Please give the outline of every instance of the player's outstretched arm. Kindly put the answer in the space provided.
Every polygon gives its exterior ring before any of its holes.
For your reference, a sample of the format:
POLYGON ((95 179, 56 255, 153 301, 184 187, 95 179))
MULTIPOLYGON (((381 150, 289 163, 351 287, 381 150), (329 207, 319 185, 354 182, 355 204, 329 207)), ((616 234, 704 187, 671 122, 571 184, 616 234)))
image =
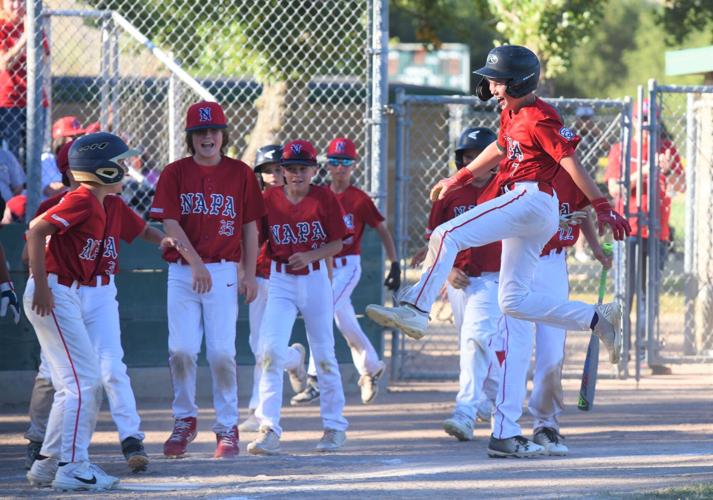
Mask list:
POLYGON ((590 246, 596 259, 601 263, 603 267, 610 269, 612 265, 612 256, 605 254, 605 253, 601 245, 591 218, 588 216, 582 220, 581 225, 582 233, 590 246))
POLYGON ((175 239, 179 245, 177 249, 181 255, 192 268, 193 280, 193 290, 199 293, 207 293, 212 287, 212 279, 210 273, 188 238, 183 229, 177 221, 172 219, 164 219, 163 224, 164 230, 167 236, 175 239))
POLYGON ((239 287, 240 294, 244 295, 246 303, 250 303, 257 297, 256 267, 256 263, 258 251, 258 231, 256 221, 252 221, 242 226, 242 249, 243 253, 241 258, 242 276, 239 287))
POLYGON ((48 316, 52 311, 54 304, 52 293, 49 287, 45 263, 45 245, 47 237, 57 232, 58 228, 46 221, 41 219, 34 219, 27 233, 27 246, 30 266, 32 270, 35 283, 35 289, 33 297, 32 308, 39 316, 48 316))
POLYGON ((383 221, 375 227, 382 241, 388 258, 391 263, 390 271, 384 283, 387 289, 392 290, 396 290, 400 287, 401 281, 401 273, 400 264, 397 258, 395 245, 391 234, 389 231, 385 221, 383 221))
POLYGON ((439 199, 443 199, 449 191, 469 184, 473 179, 496 166, 505 155, 498 147, 497 141, 491 143, 470 163, 466 166, 462 168, 454 175, 438 182, 432 189, 430 195, 431 202, 439 199))
POLYGON ((568 173, 579 189, 587 196, 596 212, 600 235, 604 234, 604 227, 609 226, 612 230, 614 239, 620 240, 629 235, 631 230, 628 222, 612 208, 608 200, 604 196, 599 188, 592 178, 581 165, 575 156, 568 156, 560 159, 560 164, 568 173))

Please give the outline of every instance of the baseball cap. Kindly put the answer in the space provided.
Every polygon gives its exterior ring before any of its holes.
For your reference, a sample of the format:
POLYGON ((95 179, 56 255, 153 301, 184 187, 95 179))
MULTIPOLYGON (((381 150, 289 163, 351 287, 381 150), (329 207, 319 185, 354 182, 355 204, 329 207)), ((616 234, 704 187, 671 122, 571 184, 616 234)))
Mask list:
POLYGON ((56 159, 57 166, 60 173, 64 175, 69 169, 69 152, 71 145, 75 142, 72 140, 62 145, 57 154, 56 159))
POLYGON ((216 102, 203 101, 194 104, 189 107, 187 112, 186 125, 185 131, 187 132, 210 128, 221 129, 227 127, 227 122, 222 107, 216 102))
POLYGON ((88 124, 85 128, 85 133, 88 134, 99 132, 101 128, 100 122, 96 121, 88 124))
POLYGON ((315 148, 309 141, 303 140, 295 140, 287 143, 284 146, 280 163, 282 165, 293 165, 300 164, 312 166, 317 166, 317 153, 315 148))
POLYGON ((335 138, 330 143, 328 147, 327 156, 329 158, 340 158, 351 159, 353 160, 357 158, 356 148, 354 143, 350 139, 344 138, 335 138))
POLYGON ((55 121, 52 127, 52 138, 56 139, 64 137, 71 137, 84 134, 85 130, 76 116, 69 115, 71 116, 65 116, 55 121))

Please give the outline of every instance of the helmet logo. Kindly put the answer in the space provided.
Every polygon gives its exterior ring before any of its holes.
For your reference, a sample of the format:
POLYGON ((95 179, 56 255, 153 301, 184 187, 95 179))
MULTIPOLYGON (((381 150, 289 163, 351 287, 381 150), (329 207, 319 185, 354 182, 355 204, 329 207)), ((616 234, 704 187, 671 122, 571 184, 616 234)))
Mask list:
POLYGON ((274 155, 274 150, 273 152, 272 150, 265 153, 265 158, 271 160, 273 159, 274 155))
POLYGON ((291 145, 291 150, 293 154, 300 154, 302 151, 302 144, 296 143, 292 144, 291 145))
POLYGON ((107 147, 110 144, 107 142, 104 142, 100 143, 95 143, 86 145, 81 147, 78 151, 82 152, 83 151, 97 150, 101 150, 107 147))
POLYGON ((198 108, 199 114, 199 121, 202 122, 208 122, 212 121, 212 115, 211 108, 209 107, 198 108))
POLYGON ((497 55, 493 54, 489 54, 487 57, 486 63, 489 64, 496 64, 498 63, 498 59, 497 55))
POLYGON ((479 131, 477 130, 470 132, 468 135, 469 138, 473 140, 477 140, 477 135, 478 137, 479 131))

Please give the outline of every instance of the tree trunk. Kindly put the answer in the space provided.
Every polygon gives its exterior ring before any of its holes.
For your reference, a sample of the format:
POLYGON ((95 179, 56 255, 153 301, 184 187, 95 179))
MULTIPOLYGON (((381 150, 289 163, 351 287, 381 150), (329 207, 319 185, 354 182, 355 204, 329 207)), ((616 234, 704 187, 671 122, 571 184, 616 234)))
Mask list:
POLYGON ((250 165, 254 164, 256 150, 260 147, 277 142, 277 136, 284 126, 286 115, 286 97, 288 84, 284 81, 273 83, 263 83, 262 88, 262 93, 255 103, 255 107, 257 111, 257 119, 253 128, 247 138, 247 145, 241 157, 242 161, 250 165))

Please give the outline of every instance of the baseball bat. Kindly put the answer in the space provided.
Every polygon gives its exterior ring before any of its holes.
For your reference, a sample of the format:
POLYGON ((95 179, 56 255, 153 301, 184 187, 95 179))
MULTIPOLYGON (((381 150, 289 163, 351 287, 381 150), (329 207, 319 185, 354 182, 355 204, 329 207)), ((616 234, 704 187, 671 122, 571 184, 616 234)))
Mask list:
MULTIPOLYGON (((588 411, 592 409, 594 400, 598 372, 599 352, 599 339, 596 335, 592 334, 590 339, 584 364, 582 377, 577 406, 579 410, 588 411)), ((599 283, 598 298, 598 304, 602 304, 606 290, 606 284, 608 269, 602 266, 599 283)), ((602 244, 602 249, 605 255, 610 256, 613 254, 613 245, 609 243, 602 244)))

